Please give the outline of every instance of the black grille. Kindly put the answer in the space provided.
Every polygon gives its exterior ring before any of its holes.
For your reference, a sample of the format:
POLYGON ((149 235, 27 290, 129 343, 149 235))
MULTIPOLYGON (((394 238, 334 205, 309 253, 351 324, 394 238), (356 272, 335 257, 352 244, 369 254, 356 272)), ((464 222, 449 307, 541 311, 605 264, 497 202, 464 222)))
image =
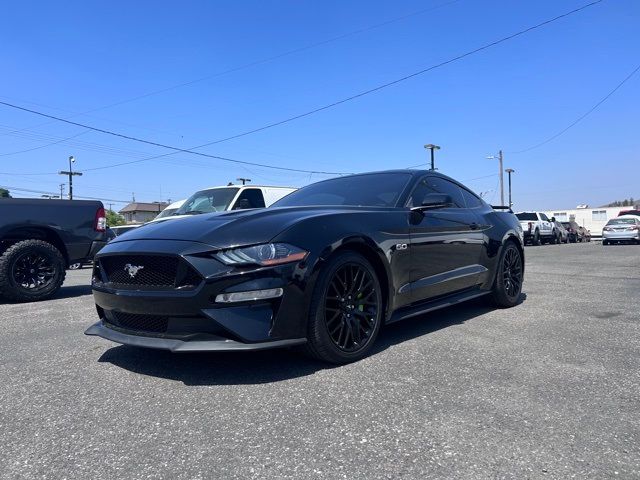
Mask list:
POLYGON ((189 265, 179 257, 171 256, 143 255, 118 255, 116 256, 106 256, 100 259, 103 271, 106 277, 106 281, 116 286, 133 287, 131 286, 177 288, 196 287, 203 278, 189 265))
POLYGON ((124 329, 157 333, 166 333, 168 326, 168 317, 164 316, 133 314, 118 312, 111 312, 110 318, 106 320, 113 325, 124 329))

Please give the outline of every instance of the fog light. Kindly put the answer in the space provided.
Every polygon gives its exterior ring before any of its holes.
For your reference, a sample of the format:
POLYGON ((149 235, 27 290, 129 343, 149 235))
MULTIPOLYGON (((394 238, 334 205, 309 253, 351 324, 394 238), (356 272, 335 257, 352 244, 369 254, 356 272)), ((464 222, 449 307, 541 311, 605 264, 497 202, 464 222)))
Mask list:
POLYGON ((283 294, 283 288, 275 288, 269 289, 239 292, 225 293, 217 295, 215 299, 216 303, 227 303, 252 301, 275 298, 281 297, 283 294))

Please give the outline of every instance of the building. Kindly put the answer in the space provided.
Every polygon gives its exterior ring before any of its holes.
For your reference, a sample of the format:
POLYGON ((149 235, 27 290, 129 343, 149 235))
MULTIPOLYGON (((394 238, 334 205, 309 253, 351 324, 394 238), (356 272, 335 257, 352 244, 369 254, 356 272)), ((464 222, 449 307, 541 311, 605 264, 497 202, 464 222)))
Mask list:
POLYGON ((144 223, 153 219, 169 205, 163 202, 144 203, 142 202, 132 202, 118 212, 125 218, 126 223, 130 224, 133 223, 144 223))
POLYGON ((620 211, 634 209, 634 206, 618 207, 603 207, 591 208, 587 205, 579 205, 580 208, 570 209, 557 209, 543 211, 549 218, 554 217, 558 222, 574 221, 585 228, 590 231, 593 237, 602 237, 602 228, 606 225, 607 221, 618 216, 620 211))

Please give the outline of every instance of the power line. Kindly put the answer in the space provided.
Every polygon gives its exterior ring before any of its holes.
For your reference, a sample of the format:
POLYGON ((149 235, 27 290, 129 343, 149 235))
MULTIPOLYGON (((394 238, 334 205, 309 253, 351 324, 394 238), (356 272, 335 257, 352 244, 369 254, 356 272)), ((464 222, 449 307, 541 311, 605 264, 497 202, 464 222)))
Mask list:
MULTIPOLYGON (((150 145, 172 150, 176 153, 188 153, 209 158, 235 163, 293 172, 333 175, 342 175, 346 172, 337 172, 317 171, 284 167, 280 167, 252 162, 238 160, 204 153, 182 148, 172 146, 120 133, 83 124, 20 106, 11 103, 0 101, 0 105, 4 105, 8 107, 23 111, 54 120, 88 129, 97 132, 129 140, 150 145)), ((165 154, 132 162, 126 162, 127 164, 159 158, 168 155, 165 154)), ((91 168, 84 171, 110 168, 117 165, 103 167, 91 168)))
POLYGON ((453 0, 435 6, 419 10, 402 16, 340 35, 305 46, 297 48, 269 57, 244 64, 227 70, 175 85, 154 91, 124 100, 102 107, 84 112, 84 114, 128 103, 151 96, 180 88, 228 74, 273 61, 288 56, 325 45, 331 43, 353 36, 394 23, 444 7, 457 3, 459 0, 453 0))
MULTIPOLYGON (((331 43, 375 29, 379 28, 419 15, 451 5, 461 0, 453 0, 435 6, 418 10, 402 16, 340 35, 305 46, 286 51, 273 56, 254 61, 193 80, 160 89, 106 105, 70 115, 64 118, 72 118, 136 101, 145 98, 201 82, 263 64, 285 57, 331 43)), ((26 102, 39 106, 44 106, 31 102, 26 102)), ((16 132, 25 130, 25 129, 16 130, 16 132)))
POLYGON ((200 148, 220 143, 262 131, 294 121, 334 107, 348 102, 397 84, 457 61, 490 48, 544 26, 597 4, 604 0, 597 0, 580 7, 530 27, 457 56, 419 71, 394 80, 326 105, 292 117, 257 128, 250 130, 201 145, 195 148, 200 148))
MULTIPOLYGON (((172 150, 176 153, 180 152, 187 153, 234 163, 242 164, 287 171, 316 174, 339 175, 347 172, 334 172, 314 171, 274 166, 237 160, 194 151, 194 150, 252 134, 306 117, 348 102, 397 84, 452 63, 500 44, 549 24, 602 2, 604 0, 596 0, 580 7, 537 24, 520 31, 424 69, 351 96, 304 113, 245 132, 187 149, 172 146, 135 137, 99 128, 51 115, 7 102, 0 101, 1 105, 20 110, 54 120, 92 130, 101 133, 125 139, 172 150)), ((130 164, 162 157, 170 154, 157 156, 126 163, 130 164)), ((99 167, 102 168, 112 168, 112 166, 99 167)), ((118 166, 125 163, 113 165, 118 166)))
MULTIPOLYGON (((29 193, 33 193, 51 195, 57 195, 57 192, 45 191, 26 189, 23 188, 4 185, 0 185, 0 188, 4 188, 13 191, 29 193)), ((75 198, 81 199, 94 200, 107 201, 117 203, 124 203, 126 204, 131 202, 128 200, 119 200, 103 198, 82 196, 75 196, 75 198)))
POLYGON ((44 148, 65 142, 69 140, 77 137, 88 132, 86 130, 67 138, 62 139, 49 143, 35 147, 19 151, 4 153, 0 154, 0 156, 6 156, 18 154, 25 153, 44 148))
POLYGON ((573 122, 563 129, 554 135, 543 141, 528 148, 518 151, 506 152, 508 153, 517 154, 527 152, 544 145, 552 141, 562 135, 589 115, 605 102, 635 74, 640 70, 640 64, 636 68, 619 83, 604 97, 584 114, 579 117, 573 122))

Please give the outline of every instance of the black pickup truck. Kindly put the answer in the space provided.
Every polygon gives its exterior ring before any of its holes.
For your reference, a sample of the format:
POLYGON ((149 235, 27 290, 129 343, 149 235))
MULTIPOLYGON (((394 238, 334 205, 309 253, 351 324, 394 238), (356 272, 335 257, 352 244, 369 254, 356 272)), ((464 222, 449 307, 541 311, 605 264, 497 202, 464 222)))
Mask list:
POLYGON ((91 259, 96 252, 106 244, 106 219, 103 204, 98 201, 78 201, 35 199, 10 199, 1 198, 0 203, 0 296, 13 301, 34 301, 46 299, 54 294, 62 285, 69 265, 91 259))

